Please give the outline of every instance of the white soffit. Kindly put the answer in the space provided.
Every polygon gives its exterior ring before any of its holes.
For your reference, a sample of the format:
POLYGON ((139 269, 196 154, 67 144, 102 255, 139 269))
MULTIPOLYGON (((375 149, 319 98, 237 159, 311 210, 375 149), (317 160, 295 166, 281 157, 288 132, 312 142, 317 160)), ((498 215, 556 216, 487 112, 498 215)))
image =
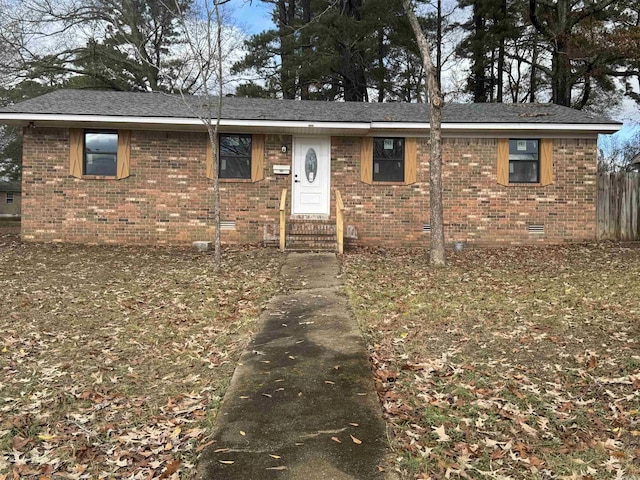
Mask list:
MULTIPOLYGON (((384 131, 389 132, 429 132, 429 123, 375 122, 334 122, 267 120, 232 120, 222 119, 220 123, 221 127, 279 130, 291 130, 299 132, 310 131, 318 132, 325 131, 366 134, 373 134, 384 131)), ((144 127, 176 126, 174 127, 204 129, 203 121, 197 118, 163 117, 135 117, 88 115, 7 113, 0 113, 0 120, 18 123, 31 122, 43 122, 49 125, 64 123, 84 124, 125 125, 144 127)), ((574 131, 601 133, 613 133, 621 129, 620 124, 573 124, 539 123, 451 123, 442 122, 442 129, 447 132, 500 131, 574 131)))
MULTIPOLYGON (((125 124, 195 126, 204 128, 204 122, 198 118, 170 117, 134 117, 90 115, 44 114, 10 113, 0 112, 0 120, 23 122, 45 122, 125 124)), ((220 125, 224 127, 290 128, 313 128, 347 130, 369 130, 370 122, 332 122, 298 121, 258 120, 235 120, 221 119, 220 125)))
MULTIPOLYGON (((608 132, 612 133, 621 129, 622 125, 618 124, 569 124, 547 123, 493 123, 489 122, 483 123, 450 123, 442 122, 442 130, 450 132, 461 131, 495 130, 508 131, 580 131, 601 132, 608 132)), ((429 130, 429 125, 421 123, 372 122, 371 125, 372 130, 390 131, 397 130, 409 131, 416 130, 429 130)))

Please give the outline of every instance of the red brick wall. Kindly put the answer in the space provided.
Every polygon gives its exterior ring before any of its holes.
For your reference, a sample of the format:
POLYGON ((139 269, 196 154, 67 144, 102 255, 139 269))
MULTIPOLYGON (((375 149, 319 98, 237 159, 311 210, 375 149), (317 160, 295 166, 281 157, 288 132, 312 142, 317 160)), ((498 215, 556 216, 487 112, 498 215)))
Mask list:
MULTIPOLYGON (((133 131, 132 138, 130 177, 121 180, 77 179, 69 175, 69 129, 55 129, 26 129, 24 137, 23 192, 23 239, 30 241, 58 241, 92 243, 179 244, 212 238, 211 217, 212 206, 210 181, 205 178, 205 133, 133 131)), ((547 186, 501 186, 496 183, 496 159, 497 141, 493 139, 447 139, 444 143, 444 198, 447 241, 465 241, 480 244, 577 241, 595 238, 596 140, 554 140, 554 184, 547 186), (528 233, 527 224, 545 224, 545 235, 528 233)), ((418 182, 412 185, 380 184, 368 185, 360 182, 360 139, 355 137, 332 137, 332 215, 335 211, 335 188, 339 188, 344 198, 346 224, 357 227, 358 243, 373 245, 427 245, 429 235, 422 232, 423 223, 429 223, 428 145, 426 139, 418 140, 418 182)), ((272 174, 273 164, 291 164, 292 140, 291 135, 267 135, 265 149, 265 179, 259 182, 239 181, 221 183, 222 219, 236 221, 236 230, 222 232, 223 242, 255 243, 262 240, 264 229, 272 230, 277 223, 280 194, 283 188, 291 189, 291 177, 272 174), (287 146, 287 153, 280 152, 283 145, 287 146)))
POLYGON ((567 241, 594 240, 596 235, 596 192, 597 148, 595 139, 554 139, 553 152, 554 183, 543 187, 531 185, 502 186, 496 183, 496 139, 449 139, 444 144, 444 154, 445 164, 443 176, 446 229, 448 240, 481 243, 555 243, 567 241), (528 233, 528 224, 544 224, 544 234, 528 233))
MULTIPOLYGON (((596 139, 554 139, 553 157, 554 163, 554 183, 543 187, 531 185, 502 186, 496 182, 497 139, 450 138, 443 141, 443 195, 446 242, 462 241, 477 244, 555 243, 595 239, 596 181, 596 139), (544 225, 544 234, 528 233, 529 224, 544 225)), ((422 233, 423 224, 429 224, 429 147, 427 139, 418 139, 418 166, 417 183, 410 185, 368 185, 359 181, 359 138, 333 137, 332 142, 332 187, 340 189, 347 209, 345 216, 347 223, 357 227, 359 239, 358 243, 374 245, 409 245, 428 242, 428 233, 422 233)))

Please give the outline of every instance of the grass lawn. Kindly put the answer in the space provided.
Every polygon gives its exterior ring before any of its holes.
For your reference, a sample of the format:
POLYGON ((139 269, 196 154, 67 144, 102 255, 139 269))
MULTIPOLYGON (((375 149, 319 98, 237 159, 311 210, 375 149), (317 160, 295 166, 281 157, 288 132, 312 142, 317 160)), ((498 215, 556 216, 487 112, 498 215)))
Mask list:
POLYGON ((640 249, 610 244, 540 248, 524 247, 466 251, 448 257, 449 265, 442 269, 428 267, 428 251, 361 250, 346 254, 342 260, 347 291, 355 313, 364 330, 374 369, 377 387, 390 427, 390 441, 396 465, 389 466, 405 478, 581 479, 640 478, 640 249))
POLYGON ((276 275, 283 258, 271 249, 227 249, 221 273, 214 274, 210 257, 184 249, 22 244, 18 238, 18 225, 4 221, 0 226, 0 478, 116 478, 139 479, 191 477, 198 452, 209 442, 210 427, 239 355, 249 339, 262 305, 277 290, 276 275))

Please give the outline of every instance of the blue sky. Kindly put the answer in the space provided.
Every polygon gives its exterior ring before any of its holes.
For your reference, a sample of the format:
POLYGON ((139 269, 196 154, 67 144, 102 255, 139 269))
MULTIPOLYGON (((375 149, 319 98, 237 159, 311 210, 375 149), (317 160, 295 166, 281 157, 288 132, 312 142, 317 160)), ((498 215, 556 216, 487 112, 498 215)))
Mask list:
POLYGON ((238 26, 244 30, 248 34, 253 34, 258 33, 269 28, 275 27, 271 20, 271 13, 273 9, 273 5, 257 0, 250 1, 246 0, 231 0, 230 5, 234 19, 238 26))

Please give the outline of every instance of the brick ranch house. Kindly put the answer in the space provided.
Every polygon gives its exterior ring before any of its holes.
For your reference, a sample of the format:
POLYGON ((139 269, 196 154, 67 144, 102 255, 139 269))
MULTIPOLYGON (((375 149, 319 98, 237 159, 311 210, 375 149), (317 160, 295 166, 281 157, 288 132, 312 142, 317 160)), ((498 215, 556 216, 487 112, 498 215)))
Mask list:
MULTIPOLYGON (((408 246, 427 245, 429 232, 429 140, 428 107, 421 104, 385 103, 350 103, 226 97, 222 109, 219 163, 222 207, 222 241, 228 243, 251 243, 277 241, 282 191, 286 189, 284 212, 289 244, 303 236, 317 241, 335 232, 337 190, 342 195, 345 237, 351 242, 366 245, 408 246)), ((212 238, 212 185, 213 159, 206 131, 196 113, 204 108, 202 97, 182 97, 156 93, 131 93, 106 91, 60 90, 0 110, 0 122, 24 126, 22 238, 27 241, 140 244, 183 244, 212 238)), ((446 241, 474 244, 521 244, 572 242, 596 239, 596 135, 618 131, 620 124, 609 119, 551 104, 446 104, 443 120, 443 192, 446 241)))

